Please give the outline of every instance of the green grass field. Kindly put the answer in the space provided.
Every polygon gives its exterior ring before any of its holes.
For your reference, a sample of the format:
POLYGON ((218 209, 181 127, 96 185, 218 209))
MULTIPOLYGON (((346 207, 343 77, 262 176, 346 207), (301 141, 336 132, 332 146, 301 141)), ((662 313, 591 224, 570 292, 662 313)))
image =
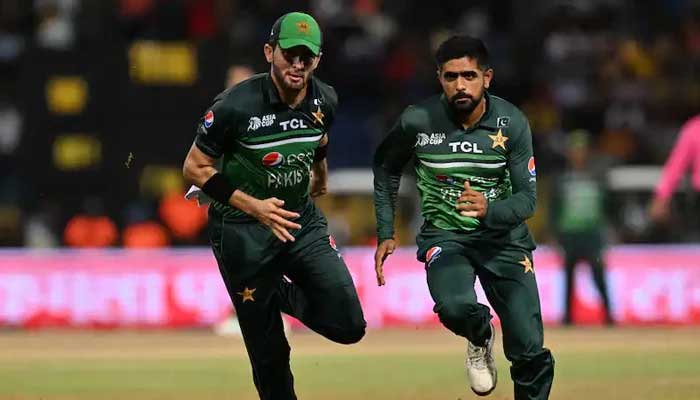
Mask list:
MULTIPOLYGON (((240 339, 221 338, 205 331, 173 332, 43 332, 0 332, 0 399, 256 399, 247 357, 240 339)), ((304 400, 325 399, 476 399, 468 388, 463 367, 465 347, 463 341, 444 330, 406 330, 402 331, 370 331, 361 344, 349 347, 336 345, 307 332, 291 335, 293 365, 299 398, 304 400)), ((587 399, 682 400, 700 399, 700 329, 673 328, 626 329, 578 328, 546 330, 546 342, 556 356, 556 376, 551 398, 571 400, 587 399)), ((499 386, 488 399, 512 399, 512 386, 498 338, 499 386)))

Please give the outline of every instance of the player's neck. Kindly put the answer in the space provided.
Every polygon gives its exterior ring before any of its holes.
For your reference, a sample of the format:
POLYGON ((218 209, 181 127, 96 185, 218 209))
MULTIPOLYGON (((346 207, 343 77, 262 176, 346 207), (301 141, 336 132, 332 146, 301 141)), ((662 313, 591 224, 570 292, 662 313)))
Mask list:
POLYGON ((281 100, 291 108, 295 108, 302 102, 306 95, 308 85, 305 85, 302 89, 298 90, 294 90, 284 89, 282 85, 277 81, 275 74, 271 74, 273 82, 279 95, 281 100))
POLYGON ((463 128, 467 129, 473 126, 481 119, 485 112, 486 108, 486 103, 484 96, 481 100, 475 109, 468 115, 460 116, 461 121, 463 128))

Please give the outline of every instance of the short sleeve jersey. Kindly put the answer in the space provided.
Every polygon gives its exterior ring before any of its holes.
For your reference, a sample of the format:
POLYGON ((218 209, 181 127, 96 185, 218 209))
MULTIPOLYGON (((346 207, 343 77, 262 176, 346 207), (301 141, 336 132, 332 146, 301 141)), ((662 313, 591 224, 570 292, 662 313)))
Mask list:
MULTIPOLYGON (((333 88, 314 77, 310 80, 306 98, 295 108, 291 108, 281 100, 269 73, 256 75, 219 94, 199 122, 195 143, 200 150, 211 157, 223 159, 221 173, 239 189, 252 196, 261 199, 276 197, 285 201, 285 209, 300 210, 308 201, 310 173, 315 151, 321 139, 329 130, 333 122, 337 105, 337 94, 333 88)), ((226 204, 214 202, 214 209, 227 217, 235 219, 248 219, 245 213, 226 204)))

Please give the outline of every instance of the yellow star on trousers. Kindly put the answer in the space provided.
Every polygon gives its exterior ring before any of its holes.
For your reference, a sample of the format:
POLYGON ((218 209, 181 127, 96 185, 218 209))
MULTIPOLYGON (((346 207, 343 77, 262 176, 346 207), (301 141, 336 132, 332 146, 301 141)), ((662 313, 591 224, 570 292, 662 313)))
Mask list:
POLYGON ((503 130, 499 129, 496 135, 488 135, 493 141, 492 148, 501 147, 505 150, 506 150, 505 144, 506 142, 509 138, 503 135, 502 131, 503 130))
POLYGON ((238 292, 236 293, 242 297, 242 302, 244 303, 249 300, 254 302, 255 300, 253 296, 253 293, 258 289, 252 288, 254 289, 248 289, 246 286, 245 288, 242 292, 238 292))
POLYGON ((319 106, 316 112, 313 112, 311 113, 316 121, 322 125, 324 125, 324 124, 323 120, 324 116, 323 112, 321 110, 320 106, 319 106))
POLYGON ((534 269, 530 260, 527 256, 524 256, 524 259, 521 261, 519 263, 524 266, 524 273, 531 272, 535 273, 534 272, 534 269))

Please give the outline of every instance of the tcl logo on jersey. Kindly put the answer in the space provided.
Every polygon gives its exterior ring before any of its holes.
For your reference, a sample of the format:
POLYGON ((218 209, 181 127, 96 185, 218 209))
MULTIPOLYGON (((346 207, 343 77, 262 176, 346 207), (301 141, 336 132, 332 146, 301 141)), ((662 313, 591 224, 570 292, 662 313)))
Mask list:
POLYGON ((535 177, 536 175, 536 168, 535 161, 534 157, 530 157, 528 163, 528 170, 531 176, 535 177))
POLYGON ((284 156, 281 153, 277 152, 272 152, 265 154, 262 159, 262 164, 266 167, 275 167, 279 166, 283 164, 285 160, 284 156))
POLYGON ((214 115, 213 111, 209 110, 205 115, 204 120, 204 124, 205 128, 209 128, 213 125, 214 119, 214 115))
POLYGON ((426 261, 429 267, 431 265, 434 260, 438 258, 442 251, 442 248, 438 246, 434 246, 429 249, 426 254, 426 261))
POLYGON ((283 121, 279 122, 279 124, 283 131, 286 131, 290 129, 303 129, 308 128, 305 121, 301 119, 293 118, 287 121, 283 121))
POLYGON ((449 145, 453 153, 454 152, 475 153, 479 154, 483 153, 483 150, 479 148, 477 143, 473 143, 465 141, 463 142, 450 142, 449 145))

